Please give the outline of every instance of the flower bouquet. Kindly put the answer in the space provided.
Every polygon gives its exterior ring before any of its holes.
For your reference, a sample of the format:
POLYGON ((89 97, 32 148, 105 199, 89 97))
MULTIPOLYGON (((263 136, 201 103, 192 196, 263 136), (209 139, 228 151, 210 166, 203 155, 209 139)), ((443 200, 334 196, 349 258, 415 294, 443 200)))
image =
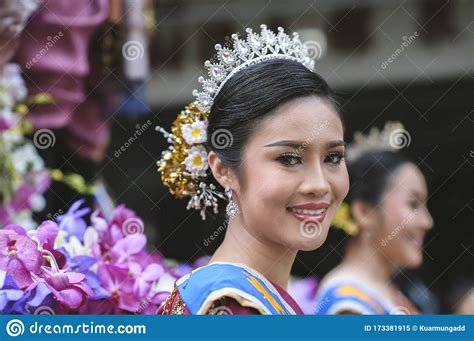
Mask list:
POLYGON ((58 217, 56 221, 45 221, 37 229, 27 230, 18 225, 10 224, 0 231, 0 313, 6 314, 154 314, 160 304, 164 302, 171 289, 176 278, 172 270, 165 265, 162 256, 156 251, 150 252, 145 249, 147 241, 144 232, 142 220, 131 210, 121 205, 116 208, 109 219, 105 218, 101 210, 91 212, 90 208, 82 207, 83 199, 72 205, 68 212, 58 217), (90 225, 85 221, 89 217, 90 225))

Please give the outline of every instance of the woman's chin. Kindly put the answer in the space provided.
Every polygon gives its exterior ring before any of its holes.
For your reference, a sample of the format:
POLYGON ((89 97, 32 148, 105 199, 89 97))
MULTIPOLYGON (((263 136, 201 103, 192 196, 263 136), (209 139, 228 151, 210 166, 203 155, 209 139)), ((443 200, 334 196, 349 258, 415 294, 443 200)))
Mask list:
POLYGON ((407 256, 402 267, 405 267, 409 269, 413 269, 417 268, 422 265, 423 260, 423 256, 421 253, 417 252, 410 252, 407 256))
POLYGON ((327 231, 322 231, 319 235, 311 237, 308 237, 304 236, 299 238, 298 244, 299 245, 295 248, 301 251, 311 251, 315 250, 319 248, 323 245, 327 238, 327 231))

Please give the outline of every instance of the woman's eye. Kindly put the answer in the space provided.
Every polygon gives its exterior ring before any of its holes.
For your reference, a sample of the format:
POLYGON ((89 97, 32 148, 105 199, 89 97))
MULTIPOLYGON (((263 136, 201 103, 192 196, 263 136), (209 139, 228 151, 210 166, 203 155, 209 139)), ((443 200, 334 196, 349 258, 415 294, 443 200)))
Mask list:
POLYGON ((344 158, 344 154, 340 152, 335 152, 327 155, 326 159, 323 161, 332 164, 339 164, 342 160, 344 158))
POLYGON ((293 166, 299 164, 301 164, 302 160, 301 156, 300 156, 296 154, 281 154, 277 159, 280 163, 286 166, 293 166))

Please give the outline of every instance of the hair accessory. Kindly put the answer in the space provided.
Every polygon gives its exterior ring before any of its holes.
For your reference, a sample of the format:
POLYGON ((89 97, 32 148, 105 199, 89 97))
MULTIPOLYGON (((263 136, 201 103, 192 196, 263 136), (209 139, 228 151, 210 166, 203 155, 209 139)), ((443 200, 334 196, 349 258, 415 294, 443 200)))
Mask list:
POLYGON ((358 159, 363 155, 371 151, 398 150, 408 146, 411 142, 411 137, 408 131, 406 130, 401 122, 393 121, 387 121, 382 131, 376 127, 372 127, 368 135, 364 135, 359 131, 354 134, 354 140, 347 149, 346 154, 346 160, 350 163, 358 159))
POLYGON ((216 191, 216 187, 212 184, 208 185, 204 181, 207 177, 208 166, 206 150, 202 144, 206 142, 207 136, 207 113, 200 111, 197 107, 197 103, 194 102, 184 108, 172 124, 171 134, 163 128, 158 126, 155 129, 161 132, 170 144, 169 148, 162 152, 161 158, 157 163, 163 184, 168 187, 171 193, 178 198, 191 197, 187 205, 187 209, 193 208, 201 211, 201 215, 203 220, 205 219, 205 211, 207 207, 212 207, 215 214, 218 212, 218 198, 225 199, 225 196, 221 193, 216 191))
POLYGON ((246 29, 247 35, 246 39, 240 39, 238 34, 232 34, 231 38, 232 42, 232 47, 224 47, 219 44, 214 45, 217 53, 213 60, 207 60, 204 64, 209 74, 209 78, 199 77, 198 81, 202 84, 202 91, 194 90, 193 94, 197 99, 199 111, 209 111, 215 98, 224 85, 233 75, 249 66, 257 64, 270 59, 284 59, 293 60, 299 62, 312 71, 314 70, 314 61, 308 52, 308 48, 300 41, 298 33, 294 32, 292 37, 285 33, 283 27, 278 27, 278 32, 275 33, 262 24, 260 34, 254 33, 250 27, 246 29))
POLYGON ((336 213, 331 224, 332 227, 337 228, 342 230, 349 235, 353 236, 357 234, 359 230, 356 223, 353 220, 350 213, 350 205, 345 202, 343 202, 336 213))

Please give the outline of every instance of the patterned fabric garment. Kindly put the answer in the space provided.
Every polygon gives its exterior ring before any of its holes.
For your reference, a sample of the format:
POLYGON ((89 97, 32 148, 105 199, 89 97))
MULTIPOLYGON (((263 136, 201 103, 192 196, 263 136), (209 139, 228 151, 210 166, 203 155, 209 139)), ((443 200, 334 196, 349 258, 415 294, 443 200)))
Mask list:
POLYGON ((317 299, 316 314, 324 315, 325 314, 376 314, 380 315, 387 314, 419 314, 417 308, 398 290, 392 292, 390 299, 388 300, 381 297, 365 287, 363 285, 352 280, 353 281, 341 281, 324 285, 318 290, 317 299))
POLYGON ((158 314, 199 314, 222 315, 263 314, 303 314, 300 308, 287 292, 283 289, 265 279, 262 275, 244 265, 232 263, 213 263, 198 269, 176 281, 176 286, 162 307, 158 310, 158 314))

